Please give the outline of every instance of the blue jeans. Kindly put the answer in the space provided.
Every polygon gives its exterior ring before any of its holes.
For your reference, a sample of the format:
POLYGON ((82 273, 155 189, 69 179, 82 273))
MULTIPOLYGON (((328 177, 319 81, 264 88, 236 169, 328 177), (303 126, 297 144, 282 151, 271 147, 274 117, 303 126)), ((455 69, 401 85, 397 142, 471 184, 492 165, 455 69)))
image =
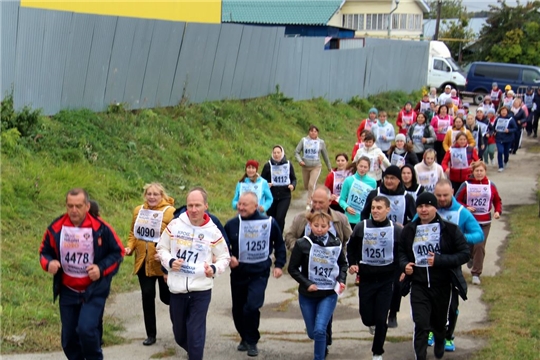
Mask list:
POLYGON ((502 143, 500 142, 496 142, 497 150, 497 155, 498 165, 499 169, 503 168, 505 163, 507 163, 509 159, 509 155, 510 147, 512 144, 512 142, 506 142, 502 143), (504 165, 503 162, 503 154, 504 156, 504 165))
POLYGON ((336 307, 338 295, 334 293, 325 297, 318 298, 310 297, 300 294, 299 295, 299 301, 300 307, 304 320, 309 338, 314 340, 314 360, 322 360, 325 358, 326 342, 326 331, 328 323, 336 307))

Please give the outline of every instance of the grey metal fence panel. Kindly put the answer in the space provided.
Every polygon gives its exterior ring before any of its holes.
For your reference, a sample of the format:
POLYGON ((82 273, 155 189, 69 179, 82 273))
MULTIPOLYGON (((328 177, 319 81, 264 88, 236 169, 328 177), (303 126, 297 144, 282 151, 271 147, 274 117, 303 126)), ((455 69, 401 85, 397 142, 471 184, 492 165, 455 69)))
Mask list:
POLYGON ((112 50, 118 18, 109 16, 100 16, 88 15, 95 20, 87 72, 83 98, 83 106, 96 111, 104 110, 110 103, 105 101, 105 96, 106 88, 109 72, 112 50))
POLYGON ((272 92, 274 89, 273 83, 271 82, 272 74, 272 68, 273 54, 275 50, 276 36, 279 28, 262 28, 261 41, 259 47, 259 56, 257 60, 259 65, 256 74, 256 81, 252 82, 251 90, 255 96, 264 96, 272 92))
POLYGON ((13 96, 16 108, 20 108, 25 105, 29 105, 37 108, 36 104, 40 103, 40 91, 37 87, 41 69, 41 61, 43 50, 43 36, 45 25, 45 17, 41 14, 40 10, 32 9, 20 8, 17 35, 16 59, 15 68, 14 92, 13 96))
POLYGON ((157 91, 156 100, 156 106, 168 106, 175 105, 169 101, 171 101, 171 94, 181 48, 183 41, 184 32, 186 23, 182 22, 167 22, 172 25, 169 34, 169 41, 165 44, 167 48, 166 52, 156 54, 159 58, 161 60, 159 65, 161 69, 157 91))
POLYGON ((192 99, 195 102, 202 102, 207 100, 210 89, 211 78, 217 51, 218 43, 220 37, 221 25, 209 25, 200 30, 207 32, 207 37, 204 43, 204 50, 202 58, 199 59, 200 65, 200 69, 198 72, 198 79, 196 92, 192 99))
POLYGON ((1 45, 0 52, 1 56, 0 61, 1 65, 0 70, 0 98, 6 95, 6 93, 10 92, 15 79, 16 49, 19 5, 18 2, 6 1, 1 1, 0 6, 1 15, 0 22, 0 41, 1 45))
POLYGON ((123 98, 123 102, 127 104, 130 109, 135 109, 147 107, 141 98, 142 89, 148 60, 154 25, 157 21, 142 19, 137 19, 135 27, 135 31, 133 41, 127 73, 127 78, 123 98))
MULTIPOLYGON (((62 92, 63 84, 64 72, 68 50, 68 46, 71 27, 71 22, 73 14, 69 12, 56 12, 50 11, 45 14, 45 31, 43 41, 43 53, 41 61, 41 72, 39 81, 37 87, 41 95, 39 102, 34 105, 41 108, 48 115, 58 113, 61 109, 62 92)), ((70 54, 73 56, 79 55, 77 54, 70 54)))
POLYGON ((276 71, 276 85, 280 87, 280 90, 285 96, 293 98, 298 98, 300 79, 301 56, 302 50, 302 43, 299 38, 279 38, 280 48, 278 58, 278 65, 276 71))
POLYGON ((104 104, 106 106, 113 103, 121 103, 124 99, 124 95, 128 74, 131 52, 137 23, 138 19, 118 17, 118 20, 115 33, 110 61, 106 87, 105 89, 104 104))
POLYGON ((191 101, 192 97, 195 96, 198 83, 198 77, 201 66, 200 62, 205 50, 205 43, 208 34, 204 29, 204 24, 194 24, 190 23, 186 25, 184 36, 176 69, 175 77, 171 94, 170 105, 178 104, 184 96, 191 101))
POLYGON ((216 54, 209 86, 209 91, 207 97, 208 100, 216 100, 228 98, 230 94, 240 42, 242 34, 243 26, 234 24, 222 24, 221 27, 219 40, 217 46, 216 54))
POLYGON ((64 72, 63 79, 61 102, 61 108, 77 108, 83 106, 84 86, 88 69, 94 26, 96 18, 86 14, 80 14, 74 13, 72 16, 69 38, 66 44, 67 50, 67 55, 64 72))
POLYGON ((272 60, 271 64, 269 82, 271 87, 269 92, 275 92, 277 83, 277 72, 279 59, 279 55, 281 50, 281 43, 280 41, 284 36, 285 27, 275 27, 276 30, 274 34, 275 38, 274 43, 274 47, 272 51, 272 60))
POLYGON ((230 96, 232 98, 241 98, 243 82, 244 82, 244 78, 248 69, 248 63, 252 34, 253 36, 254 27, 250 26, 244 26, 241 39, 238 53, 237 62, 234 73, 230 96))
POLYGON ((259 26, 252 26, 252 33, 249 46, 250 50, 247 53, 245 70, 240 93, 240 98, 250 98, 257 97, 256 93, 261 85, 260 80, 261 64, 263 55, 262 45, 263 29, 259 26))

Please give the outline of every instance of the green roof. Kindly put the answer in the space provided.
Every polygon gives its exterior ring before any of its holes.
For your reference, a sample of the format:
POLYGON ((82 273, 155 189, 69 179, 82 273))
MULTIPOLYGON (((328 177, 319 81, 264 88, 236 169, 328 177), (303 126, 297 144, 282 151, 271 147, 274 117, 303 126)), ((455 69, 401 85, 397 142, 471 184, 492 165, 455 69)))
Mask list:
POLYGON ((343 0, 222 0, 222 23, 245 23, 268 24, 297 25, 326 25, 331 18, 342 5, 343 0))

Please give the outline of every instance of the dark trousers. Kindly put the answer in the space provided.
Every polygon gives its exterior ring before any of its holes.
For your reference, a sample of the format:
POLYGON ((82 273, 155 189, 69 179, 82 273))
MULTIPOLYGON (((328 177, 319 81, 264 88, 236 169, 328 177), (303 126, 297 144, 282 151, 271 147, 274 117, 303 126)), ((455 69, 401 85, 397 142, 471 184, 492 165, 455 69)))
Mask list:
POLYGON ((259 328, 260 320, 260 308, 264 305, 265 292, 269 277, 269 270, 262 273, 254 274, 239 273, 232 270, 231 276, 232 313, 235 327, 242 340, 251 345, 257 344, 260 338, 259 328))
POLYGON ((402 296, 401 291, 401 284, 402 284, 399 280, 401 275, 401 271, 396 271, 396 272, 394 276, 393 286, 393 290, 390 309, 390 313, 389 316, 391 317, 395 317, 397 313, 400 309, 401 300, 402 296))
POLYGON ((444 142, 440 141, 437 141, 437 139, 434 143, 434 150, 436 151, 437 155, 436 154, 437 163, 440 164, 441 164, 443 160, 446 153, 446 152, 443 147, 442 143, 444 142))
POLYGON ((449 307, 448 312, 448 321, 445 338, 448 340, 454 340, 454 333, 457 322, 457 320, 459 313, 458 307, 459 305, 459 294, 457 290, 453 287, 451 294, 451 298, 449 307))
POLYGON ((505 163, 508 163, 509 157, 510 147, 512 143, 510 142, 500 143, 502 142, 498 142, 496 143, 497 149, 497 155, 498 165, 499 169, 503 168, 505 163), (504 164, 503 164, 503 160, 504 160, 504 164), (504 155, 504 159, 503 158, 504 155))
POLYGON ((451 293, 451 287, 449 283, 447 286, 433 287, 429 288, 424 284, 413 283, 411 286, 410 298, 412 315, 414 324, 414 336, 413 343, 417 360, 425 360, 427 355, 427 343, 429 331, 433 331, 436 349, 441 349, 444 353, 445 334, 448 311, 451 293))
POLYGON ((521 123, 519 126, 518 124, 518 129, 515 133, 513 144, 511 147, 512 147, 512 153, 514 153, 515 154, 519 148, 522 134, 522 128, 521 123))
POLYGON ((155 308, 156 286, 156 281, 158 282, 160 299, 164 304, 169 305, 170 299, 170 293, 168 287, 163 278, 163 276, 146 276, 144 263, 137 273, 138 278, 141 290, 144 321, 147 337, 156 337, 157 332, 156 325, 156 312, 155 308))
POLYGON ((101 334, 99 328, 102 318, 103 311, 105 306, 106 298, 92 296, 86 302, 82 293, 78 293, 63 286, 60 293, 59 307, 62 326, 61 340, 63 350, 68 360, 99 360, 103 359, 103 354, 101 348, 101 334))
POLYGON ((282 232, 285 231, 285 221, 286 215, 290 206, 291 198, 284 198, 277 200, 275 198, 271 206, 267 211, 267 215, 273 217, 277 222, 282 232))
POLYGON ((206 319, 209 306, 211 299, 211 290, 206 290, 177 294, 171 293, 170 298, 170 316, 173 327, 173 331, 176 343, 186 351, 190 360, 203 360, 206 332, 206 319))
POLYGON ((535 136, 536 134, 537 136, 538 129, 538 125, 540 117, 540 112, 538 109, 533 115, 532 123, 532 127, 531 129, 535 136))
POLYGON ((358 292, 359 298, 359 311, 363 324, 367 326, 375 326, 375 333, 371 350, 374 355, 382 355, 384 352, 384 344, 387 332, 387 319, 392 299, 393 287, 394 280, 391 278, 387 280, 379 282, 370 282, 360 281, 358 292))

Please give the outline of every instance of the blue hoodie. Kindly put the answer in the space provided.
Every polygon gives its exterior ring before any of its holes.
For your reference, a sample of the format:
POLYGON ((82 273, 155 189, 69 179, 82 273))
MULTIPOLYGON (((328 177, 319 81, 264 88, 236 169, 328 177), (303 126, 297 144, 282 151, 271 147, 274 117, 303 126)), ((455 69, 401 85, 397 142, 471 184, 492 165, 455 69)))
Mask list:
MULTIPOLYGON (((470 211, 456 201, 455 197, 452 197, 452 205, 448 208, 439 208, 437 211, 440 216, 445 220, 458 225, 461 231, 465 236, 468 244, 477 244, 484 241, 484 234, 479 224, 470 211)), ((417 214, 413 220, 418 218, 417 214)))
POLYGON ((273 202, 273 197, 269 187, 268 183, 265 179, 260 176, 259 175, 255 183, 253 183, 247 176, 242 184, 241 181, 237 183, 235 194, 232 204, 233 209, 237 211, 237 204, 239 200, 241 193, 241 187, 243 183, 252 184, 258 189, 253 189, 253 192, 257 193, 259 190, 262 196, 258 197, 258 201, 259 205, 263 206, 265 213, 270 208, 273 202))

